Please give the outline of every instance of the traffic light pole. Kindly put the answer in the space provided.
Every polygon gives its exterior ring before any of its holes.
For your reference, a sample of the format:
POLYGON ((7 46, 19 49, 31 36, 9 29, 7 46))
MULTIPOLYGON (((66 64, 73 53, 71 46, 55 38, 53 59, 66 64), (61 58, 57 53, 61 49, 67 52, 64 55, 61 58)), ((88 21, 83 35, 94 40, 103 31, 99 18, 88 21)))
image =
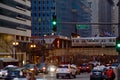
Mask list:
MULTIPOLYGON (((118 33, 120 37, 120 0, 119 1, 117 5, 118 5, 118 33)), ((120 64, 120 52, 118 52, 118 61, 120 64)), ((120 80, 120 68, 118 71, 118 80, 120 80)))

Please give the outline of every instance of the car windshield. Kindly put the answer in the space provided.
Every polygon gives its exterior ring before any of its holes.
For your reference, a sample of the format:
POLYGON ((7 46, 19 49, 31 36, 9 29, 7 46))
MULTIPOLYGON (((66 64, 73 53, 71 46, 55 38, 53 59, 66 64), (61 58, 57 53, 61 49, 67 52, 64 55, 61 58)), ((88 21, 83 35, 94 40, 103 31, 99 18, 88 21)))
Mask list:
POLYGON ((87 66, 87 64, 83 63, 85 64, 80 65, 83 66, 87 66))
POLYGON ((3 70, 10 70, 17 69, 17 67, 7 67, 3 68, 3 70))
POLYGON ((27 64, 23 66, 27 68, 32 68, 36 66, 33 64, 27 64))
POLYGON ((58 68, 68 68, 68 66, 58 66, 58 68))
POLYGON ((47 65, 44 63, 40 63, 35 65, 38 67, 45 67, 47 65))
POLYGON ((116 66, 116 67, 120 64, 118 63, 114 63, 110 66, 116 66))

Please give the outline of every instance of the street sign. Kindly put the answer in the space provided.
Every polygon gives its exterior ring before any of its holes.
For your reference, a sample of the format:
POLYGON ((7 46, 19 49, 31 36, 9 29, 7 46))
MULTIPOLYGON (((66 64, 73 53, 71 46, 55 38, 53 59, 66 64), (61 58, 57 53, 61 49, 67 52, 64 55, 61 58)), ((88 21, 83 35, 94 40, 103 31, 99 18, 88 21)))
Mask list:
POLYGON ((90 27, 87 25, 76 25, 76 28, 79 29, 88 29, 90 27))

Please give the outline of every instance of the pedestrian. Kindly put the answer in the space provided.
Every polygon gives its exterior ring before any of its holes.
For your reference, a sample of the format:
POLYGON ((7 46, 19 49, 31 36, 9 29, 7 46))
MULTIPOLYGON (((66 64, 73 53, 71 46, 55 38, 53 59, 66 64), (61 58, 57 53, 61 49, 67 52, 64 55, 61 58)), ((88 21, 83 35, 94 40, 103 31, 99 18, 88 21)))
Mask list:
POLYGON ((36 80, 35 76, 32 72, 28 72, 26 76, 26 79, 29 80, 36 80))
POLYGON ((108 78, 108 80, 114 80, 115 78, 115 74, 111 66, 107 71, 106 74, 108 78))
POLYGON ((103 73, 103 80, 108 80, 107 74, 107 70, 108 69, 104 68, 103 73))

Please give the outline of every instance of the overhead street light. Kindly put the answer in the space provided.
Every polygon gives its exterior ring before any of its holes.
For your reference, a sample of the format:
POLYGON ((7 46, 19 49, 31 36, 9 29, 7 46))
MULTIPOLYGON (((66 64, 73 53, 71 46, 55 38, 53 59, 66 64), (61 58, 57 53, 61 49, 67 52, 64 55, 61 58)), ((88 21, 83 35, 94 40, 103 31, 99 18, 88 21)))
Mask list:
POLYGON ((19 44, 19 42, 15 42, 17 41, 13 42, 12 44, 14 47, 14 58, 17 59, 16 48, 19 44))

